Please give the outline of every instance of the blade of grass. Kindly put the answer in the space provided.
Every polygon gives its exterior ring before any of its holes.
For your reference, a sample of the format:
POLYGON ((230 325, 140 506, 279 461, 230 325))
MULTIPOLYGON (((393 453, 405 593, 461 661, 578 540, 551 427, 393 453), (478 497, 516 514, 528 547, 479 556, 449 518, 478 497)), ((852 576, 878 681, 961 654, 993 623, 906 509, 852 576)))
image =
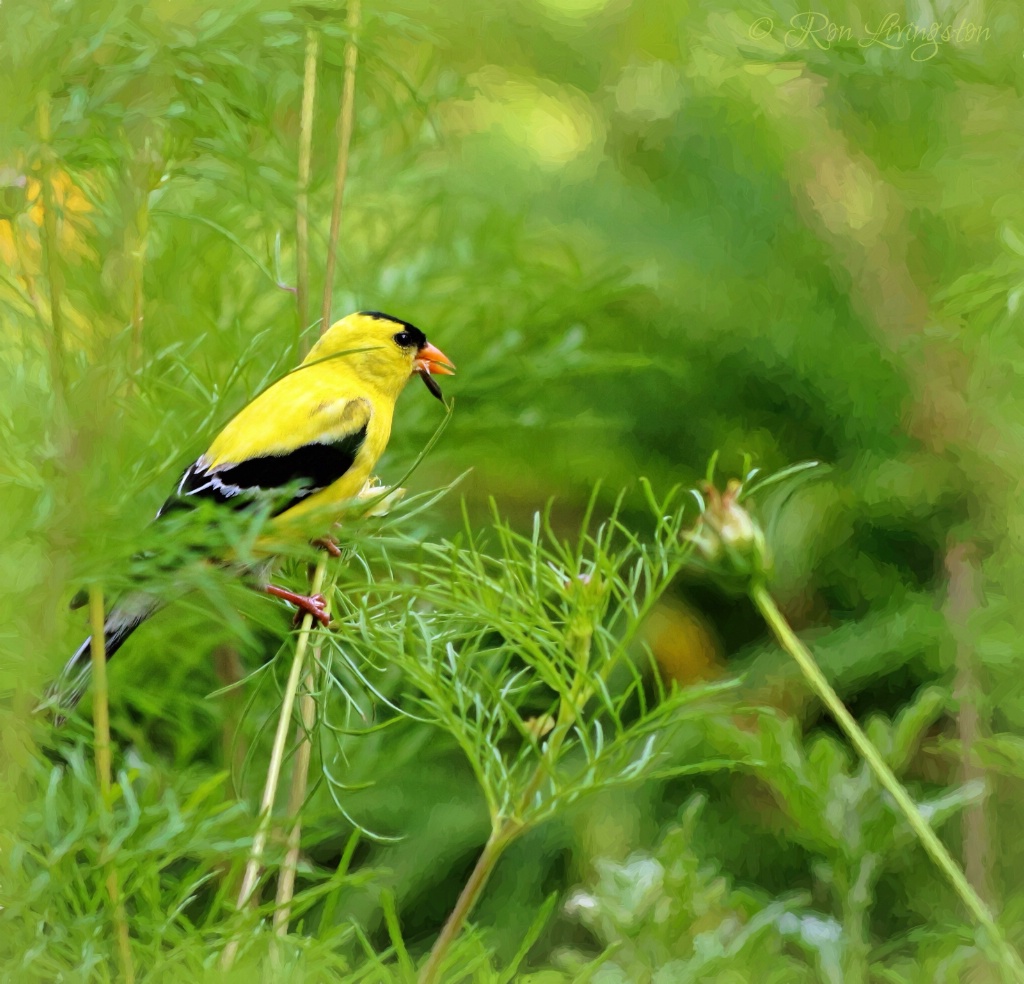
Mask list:
POLYGON ((233 245, 272 283, 279 288, 287 290, 293 290, 262 262, 254 251, 249 248, 242 240, 223 226, 205 216, 198 214, 192 214, 165 209, 153 209, 149 214, 155 217, 168 217, 190 222, 200 223, 220 234, 233 245))
POLYGON ((541 906, 525 935, 515 955, 498 979, 497 984, 512 984, 518 975, 519 968, 540 936, 558 902, 558 893, 552 893, 541 906))
MULTIPOLYGON (((339 880, 348 873, 352 860, 361 838, 361 831, 357 826, 349 836, 334 874, 334 879, 339 880)), ((333 915, 343 886, 339 883, 326 899, 320 916, 319 929, 319 936, 323 936, 324 928, 333 926, 333 915)))
POLYGON ((399 967, 403 976, 411 981, 414 971, 414 966, 408 952, 401 932, 394 893, 389 889, 383 889, 380 896, 382 909, 389 937, 396 956, 399 967))

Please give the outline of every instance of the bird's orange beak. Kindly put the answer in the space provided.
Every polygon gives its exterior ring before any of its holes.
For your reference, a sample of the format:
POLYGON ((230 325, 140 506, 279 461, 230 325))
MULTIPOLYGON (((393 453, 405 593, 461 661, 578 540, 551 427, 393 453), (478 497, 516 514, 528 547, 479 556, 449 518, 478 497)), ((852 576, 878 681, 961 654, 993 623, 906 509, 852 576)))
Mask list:
POLYGON ((419 350, 414 363, 414 371, 425 374, 444 375, 454 374, 455 368, 446 355, 431 343, 427 342, 419 350))
POLYGON ((438 384, 431 376, 440 374, 447 375, 454 374, 454 367, 448 358, 435 346, 427 342, 419 350, 413 365, 413 372, 419 374, 427 388, 437 399, 444 403, 443 394, 438 384))

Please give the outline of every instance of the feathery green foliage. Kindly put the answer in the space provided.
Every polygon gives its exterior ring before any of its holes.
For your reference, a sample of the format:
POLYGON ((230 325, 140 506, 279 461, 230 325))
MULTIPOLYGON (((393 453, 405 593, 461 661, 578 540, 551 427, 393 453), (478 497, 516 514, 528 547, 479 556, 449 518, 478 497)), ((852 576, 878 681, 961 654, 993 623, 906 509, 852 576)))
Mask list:
MULTIPOLYGON (((338 2, 0 3, 0 473, 0 726, 5 796, 0 799, 0 975, 15 981, 112 980, 118 971, 106 870, 118 870, 139 979, 404 981, 416 976, 490 844, 485 881, 443 956, 445 981, 958 980, 990 971, 966 914, 853 756, 749 602, 701 579, 681 533, 697 515, 664 490, 698 483, 712 454, 725 476, 815 459, 828 468, 754 492, 777 601, 836 687, 1019 946, 1023 852, 1015 831, 1021 769, 1019 478, 1024 411, 1018 384, 1024 215, 1019 176, 1021 9, 1005 0, 960 8, 837 1, 814 13, 837 31, 804 32, 788 5, 532 0, 511 4, 362 3, 352 149, 332 293, 335 318, 357 308, 388 310, 421 326, 460 366, 445 390, 456 408, 436 447, 408 474, 442 417, 417 385, 402 399, 381 480, 410 490, 387 518, 345 522, 342 559, 329 563, 336 627, 315 633, 313 755, 289 934, 274 938, 269 916, 284 840, 270 837, 256 912, 235 910, 295 635, 287 611, 196 556, 225 545, 244 554, 263 518, 147 525, 183 467, 246 400, 290 368, 317 330, 337 165, 335 136, 350 23, 338 2), (65 603, 84 584, 113 596, 142 579, 170 602, 109 664, 115 786, 108 816, 93 779, 89 700, 59 734, 30 711, 87 626, 65 603), (308 39, 318 41, 308 200, 309 324, 296 315, 301 110, 308 39), (976 30, 933 43, 880 33, 889 16, 920 29, 931 19, 976 30), (227 978, 217 960, 232 939, 241 951, 227 978)), ((304 590, 314 551, 298 543, 281 564, 288 585, 304 590)), ((284 753, 286 774, 295 760, 297 720, 284 753)))

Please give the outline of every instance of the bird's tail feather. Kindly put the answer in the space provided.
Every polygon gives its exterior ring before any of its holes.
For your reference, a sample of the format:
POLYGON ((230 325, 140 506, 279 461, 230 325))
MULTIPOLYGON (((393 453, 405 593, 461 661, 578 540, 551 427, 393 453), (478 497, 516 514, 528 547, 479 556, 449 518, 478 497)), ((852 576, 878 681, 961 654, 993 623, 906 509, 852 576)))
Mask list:
MULTIPOLYGON (((92 636, 88 636, 78 648, 65 665, 59 677, 48 687, 45 695, 36 710, 54 709, 54 722, 58 727, 63 723, 68 713, 76 706, 88 687, 92 673, 91 648, 92 636)), ((110 660, 132 633, 161 606, 158 599, 142 592, 133 592, 118 600, 104 621, 104 638, 106 658, 110 660)))

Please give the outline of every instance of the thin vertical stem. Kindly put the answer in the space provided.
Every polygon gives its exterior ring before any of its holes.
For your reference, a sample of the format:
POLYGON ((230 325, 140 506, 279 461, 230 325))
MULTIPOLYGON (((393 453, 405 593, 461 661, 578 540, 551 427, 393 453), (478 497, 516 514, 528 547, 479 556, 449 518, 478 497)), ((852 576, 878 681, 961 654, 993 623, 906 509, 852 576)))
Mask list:
MULTIPOLYGON (((137 374, 141 369, 143 362, 144 283, 145 263, 149 224, 149 204, 150 184, 147 179, 139 190, 142 198, 137 210, 133 247, 131 254, 132 282, 131 315, 131 369, 133 374, 137 374)), ((148 179, 149 171, 148 166, 144 171, 148 179)))
POLYGON ((354 124, 354 107, 356 72, 358 56, 357 37, 361 19, 361 0, 349 0, 347 16, 348 39, 345 46, 343 88, 336 127, 338 139, 338 152, 336 164, 331 220, 326 262, 320 330, 322 334, 330 326, 333 286, 338 240, 340 232, 343 202, 348 170, 351 140, 354 124))
MULTIPOLYGON (((110 811, 112 779, 112 762, 104 626, 105 620, 103 594, 100 588, 93 586, 89 592, 89 603, 91 634, 90 652, 93 680, 93 705, 95 762, 103 819, 108 820, 110 811)), ((112 857, 108 862, 105 883, 110 901, 122 975, 127 984, 133 984, 135 979, 128 926, 115 862, 112 857)))
MULTIPOLYGON (((305 661, 312 623, 312 615, 307 612, 303 618, 294 656, 285 688, 269 762, 261 804, 258 828, 254 837, 237 902, 238 910, 246 908, 254 899, 270 828, 296 696, 305 661)), ((230 969, 237 954, 239 943, 237 936, 228 943, 222 956, 222 970, 230 969)), ((320 593, 325 575, 327 556, 319 559, 312 582, 312 595, 320 593)))
POLYGON ((103 593, 100 588, 94 586, 89 589, 89 604, 91 636, 90 654, 92 666, 92 677, 95 762, 98 783, 105 808, 110 802, 112 765, 111 744, 109 722, 108 684, 107 680, 104 626, 105 619, 103 593))
MULTIPOLYGON (((968 543, 954 543, 947 552, 945 560, 948 582, 945 616, 955 644, 956 677, 954 687, 954 697, 958 702, 957 725, 961 746, 961 780, 966 783, 978 781, 985 787, 985 769, 977 760, 975 746, 985 733, 985 724, 981 708, 976 656, 968 622, 972 614, 982 603, 979 572, 975 562, 973 545, 968 543)), ((992 901, 992 889, 989 873, 990 830, 986 804, 987 797, 984 792, 979 799, 965 807, 962 817, 964 870, 969 881, 986 901, 992 901)))
POLYGON ((1009 943, 988 907, 968 881, 963 872, 926 820, 911 797, 846 708, 815 662, 810 652, 794 633, 763 583, 756 581, 750 590, 752 600, 782 646, 796 662, 817 696, 825 705, 855 748, 890 795, 936 866, 941 870, 979 926, 983 928, 998 952, 1002 968, 1019 984, 1024 984, 1024 965, 1019 954, 1009 943))
POLYGON ((839 891, 844 943, 841 961, 843 972, 843 984, 855 984, 871 980, 869 971, 871 947, 868 929, 868 922, 871 898, 871 889, 876 877, 879 856, 869 852, 865 857, 848 864, 840 863, 833 866, 832 876, 839 891))
POLYGON ((45 336, 52 385, 57 405, 58 422, 62 437, 66 437, 67 415, 67 395, 64 365, 64 330, 62 308, 63 280, 59 262, 57 211, 54 189, 53 151, 51 145, 50 97, 48 91, 39 94, 37 106, 37 123, 41 147, 41 166, 40 181, 43 210, 42 243, 49 292, 50 330, 45 336))
MULTIPOLYGON (((42 219, 40 234, 43 256, 43 267, 49 302, 49 318, 47 322, 41 301, 35 300, 42 325, 41 335, 46 352, 52 395, 53 414, 52 419, 53 443, 60 452, 54 459, 56 475, 50 489, 59 501, 72 502, 75 490, 73 486, 77 461, 77 449, 70 413, 65 361, 64 324, 62 305, 64 280, 60 260, 58 209, 55 191, 55 157, 52 142, 50 93, 40 92, 37 103, 37 124, 39 140, 39 178, 42 219)), ((48 555, 54 559, 49 584, 53 590, 64 581, 62 570, 66 568, 69 551, 69 536, 67 528, 51 522, 47 527, 48 555)), ((50 634, 53 620, 45 620, 43 634, 50 634)), ((30 295, 37 294, 29 278, 28 283, 30 295)), ((12 230, 16 228, 16 220, 11 222, 12 230)))
MULTIPOLYGON (((293 763, 293 769, 289 793, 288 816, 292 822, 287 835, 287 851, 280 870, 273 923, 278 936, 287 935, 301 843, 301 811, 306 796, 312 749, 311 737, 316 717, 316 705, 315 692, 317 677, 316 669, 320 662, 323 644, 318 641, 314 647, 312 663, 305 678, 304 691, 300 700, 300 723, 297 728, 297 748, 293 763)), ((329 599, 326 614, 330 615, 329 599)))
MULTIPOLYGON (((288 816, 292 823, 288 831, 286 855, 280 870, 273 923, 277 934, 283 936, 287 935, 301 844, 301 810, 305 801, 312 750, 312 733, 316 718, 316 701, 315 694, 322 655, 322 636, 318 635, 314 646, 311 664, 307 672, 299 707, 300 723, 296 729, 297 749, 294 758, 288 805, 288 816)), ((326 593, 327 602, 325 611, 329 618, 335 582, 333 578, 326 593)))
POLYGON ((319 36, 311 26, 306 33, 303 92, 300 122, 298 178, 296 204, 296 242, 298 346, 304 355, 306 348, 302 335, 308 325, 309 307, 309 232, 308 195, 311 177, 312 135, 319 42, 319 36))

